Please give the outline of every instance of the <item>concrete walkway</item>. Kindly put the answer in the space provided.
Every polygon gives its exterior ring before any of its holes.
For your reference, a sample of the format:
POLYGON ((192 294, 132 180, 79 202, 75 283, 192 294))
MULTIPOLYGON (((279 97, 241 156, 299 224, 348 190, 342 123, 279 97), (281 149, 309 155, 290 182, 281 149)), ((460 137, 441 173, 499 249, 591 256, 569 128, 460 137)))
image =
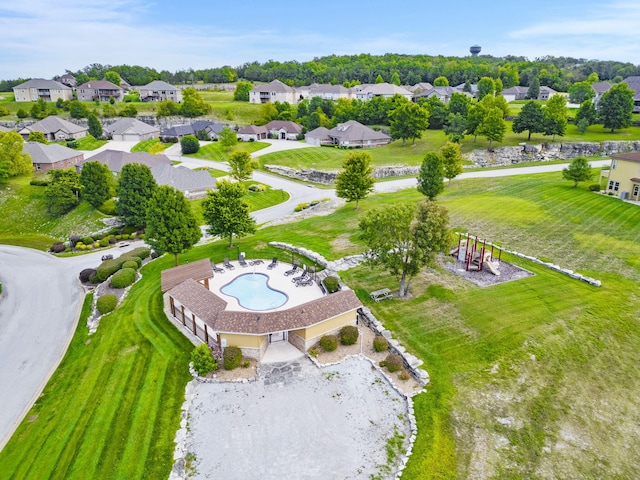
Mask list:
POLYGON ((288 362, 296 360, 304 356, 304 353, 288 342, 286 341, 280 341, 282 342, 273 343, 268 346, 261 360, 261 364, 266 364, 288 362))

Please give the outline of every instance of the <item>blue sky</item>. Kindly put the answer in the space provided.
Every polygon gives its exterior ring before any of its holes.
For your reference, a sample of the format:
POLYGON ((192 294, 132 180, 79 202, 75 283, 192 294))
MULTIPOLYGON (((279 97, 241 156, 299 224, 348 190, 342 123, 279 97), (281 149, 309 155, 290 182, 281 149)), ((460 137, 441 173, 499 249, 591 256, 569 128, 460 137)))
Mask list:
POLYGON ((307 60, 328 54, 397 53, 465 56, 472 44, 481 44, 483 53, 496 56, 521 55, 531 59, 548 55, 640 63, 638 46, 640 38, 640 2, 625 0, 602 3, 594 0, 537 0, 533 2, 478 1, 438 2, 409 2, 329 0, 314 2, 247 0, 235 2, 222 1, 110 0, 66 0, 58 3, 47 0, 0 0, 0 80, 24 77, 51 77, 68 70, 77 70, 91 63, 140 65, 172 71, 183 69, 241 65, 246 62, 273 60, 307 60))

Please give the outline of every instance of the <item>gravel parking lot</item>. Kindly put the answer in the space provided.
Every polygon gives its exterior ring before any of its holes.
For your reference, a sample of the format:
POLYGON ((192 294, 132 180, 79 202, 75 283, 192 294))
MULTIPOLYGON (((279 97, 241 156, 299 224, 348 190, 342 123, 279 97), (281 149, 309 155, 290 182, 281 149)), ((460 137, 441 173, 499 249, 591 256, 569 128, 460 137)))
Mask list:
POLYGON ((199 384, 189 412, 189 429, 187 448, 193 460, 190 478, 203 479, 219 478, 232 479, 358 479, 378 475, 382 478, 393 478, 396 465, 388 465, 386 446, 389 438, 394 437, 396 431, 403 436, 403 451, 408 446, 409 430, 406 401, 367 360, 350 358, 337 365, 319 369, 309 359, 303 358, 295 362, 263 365, 257 380, 249 383, 211 383, 199 384))

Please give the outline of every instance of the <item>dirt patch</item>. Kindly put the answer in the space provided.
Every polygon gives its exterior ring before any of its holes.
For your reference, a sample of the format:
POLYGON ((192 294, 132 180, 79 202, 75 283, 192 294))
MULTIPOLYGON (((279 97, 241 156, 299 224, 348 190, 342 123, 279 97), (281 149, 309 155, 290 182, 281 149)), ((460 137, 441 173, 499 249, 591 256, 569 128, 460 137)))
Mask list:
POLYGON ((349 251, 353 245, 350 239, 348 234, 342 234, 333 239, 330 243, 331 246, 336 252, 349 251))
POLYGON ((465 263, 456 259, 452 261, 448 259, 442 259, 441 264, 444 269, 480 287, 486 287, 507 282, 529 277, 535 274, 512 264, 503 261, 494 263, 495 268, 499 273, 499 275, 495 275, 487 269, 480 271, 467 271, 465 263))
POLYGON ((232 370, 225 370, 221 363, 218 370, 216 370, 207 375, 206 378, 215 379, 222 382, 227 381, 237 381, 253 379, 257 376, 257 362, 253 359, 242 359, 249 362, 249 366, 245 367, 241 366, 232 370))

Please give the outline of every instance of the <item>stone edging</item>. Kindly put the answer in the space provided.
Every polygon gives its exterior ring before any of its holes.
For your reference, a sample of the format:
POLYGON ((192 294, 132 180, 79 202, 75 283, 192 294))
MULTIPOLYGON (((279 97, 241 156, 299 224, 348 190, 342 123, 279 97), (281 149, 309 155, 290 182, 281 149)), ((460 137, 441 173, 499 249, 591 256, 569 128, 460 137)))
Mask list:
POLYGON ((365 261, 364 255, 356 255, 346 256, 341 259, 334 261, 328 261, 325 257, 320 254, 302 247, 297 247, 297 246, 282 242, 269 242, 269 245, 277 248, 293 252, 314 261, 330 272, 324 275, 320 271, 319 276, 322 278, 332 275, 338 271, 342 271, 356 266, 365 261))

